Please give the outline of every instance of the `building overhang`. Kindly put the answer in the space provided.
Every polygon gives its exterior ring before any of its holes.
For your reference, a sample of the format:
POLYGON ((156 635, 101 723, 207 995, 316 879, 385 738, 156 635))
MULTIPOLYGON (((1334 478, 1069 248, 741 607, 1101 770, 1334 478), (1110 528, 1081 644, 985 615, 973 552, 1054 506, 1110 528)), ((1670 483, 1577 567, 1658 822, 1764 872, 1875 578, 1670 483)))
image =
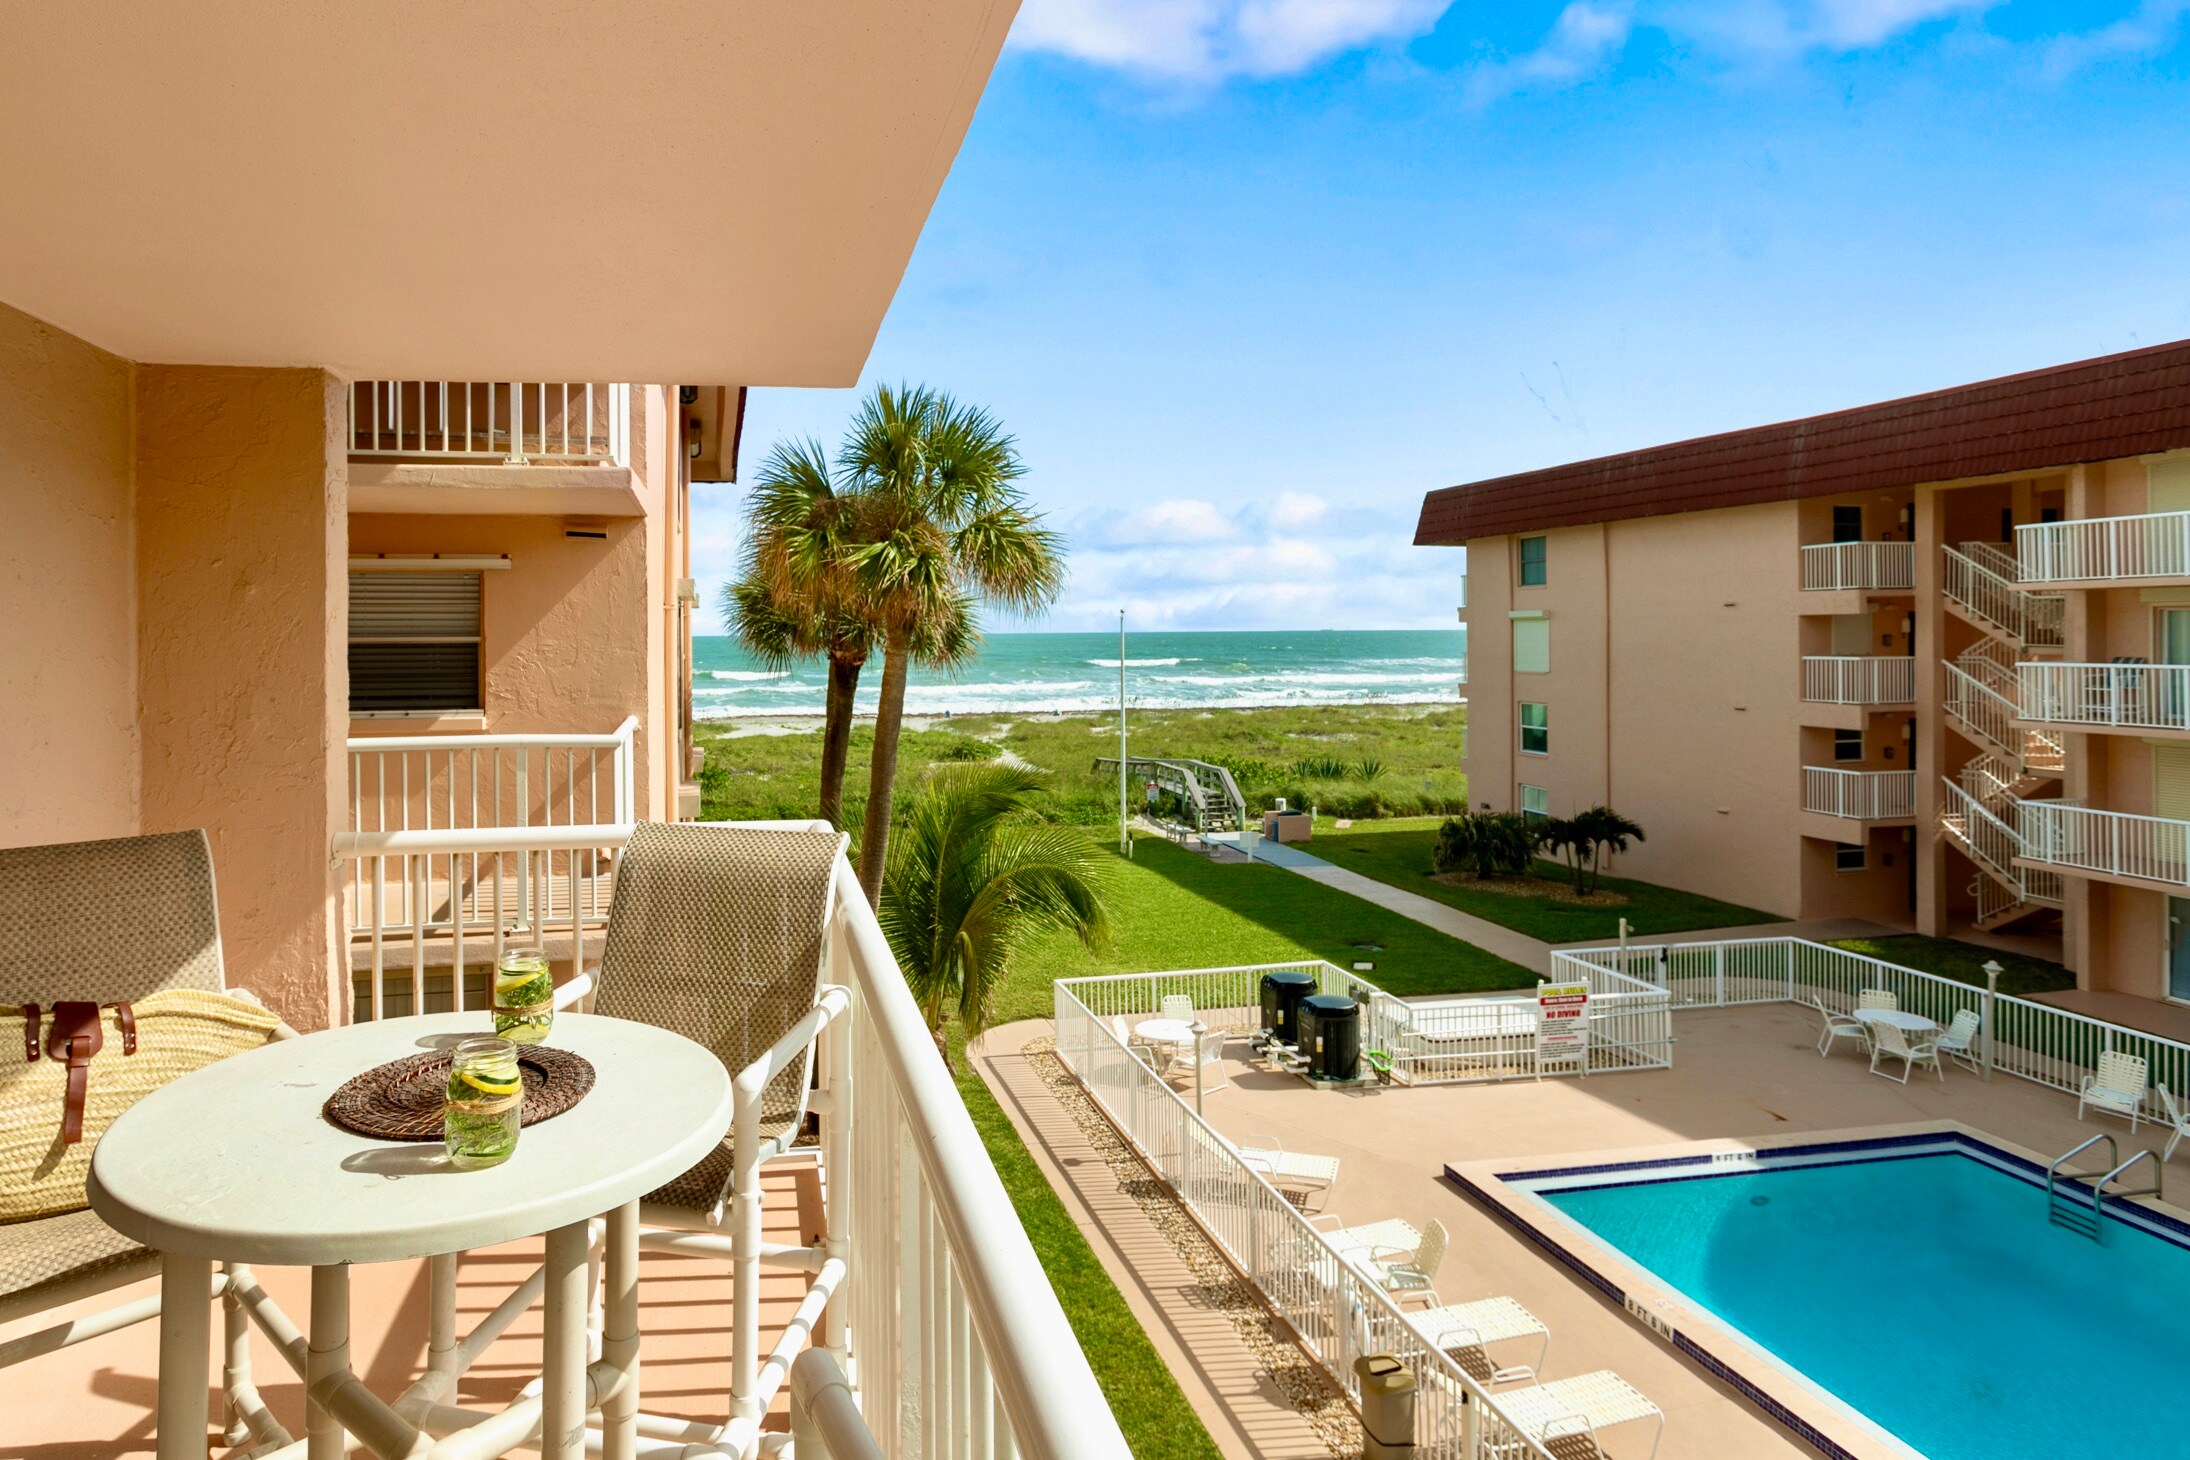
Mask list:
POLYGON ((828 6, 673 0, 637 7, 545 0, 334 6, 231 0, 221 5, 43 6, 15 10, 0 55, 0 300, 136 361, 325 368, 353 378, 550 379, 838 386, 854 384, 1005 38, 1017 0, 841 0, 828 6))

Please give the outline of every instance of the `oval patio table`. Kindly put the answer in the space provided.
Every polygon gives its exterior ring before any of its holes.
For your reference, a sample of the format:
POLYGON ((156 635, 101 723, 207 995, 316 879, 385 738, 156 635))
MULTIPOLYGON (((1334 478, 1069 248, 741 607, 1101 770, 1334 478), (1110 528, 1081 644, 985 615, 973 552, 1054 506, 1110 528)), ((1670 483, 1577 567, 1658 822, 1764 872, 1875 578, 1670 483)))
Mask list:
POLYGON ((1919 1034, 1938 1030, 1940 1026, 1930 1018, 1907 1011, 1879 1009, 1856 1009, 1851 1016, 1859 1022, 1891 1025, 1906 1033, 1919 1034))
MULTIPOLYGON (((442 1144, 375 1141, 331 1124, 320 1109, 339 1086, 367 1068, 489 1031, 484 1012, 386 1019, 280 1041, 201 1069, 152 1093, 118 1118, 99 1142, 88 1185, 91 1206, 114 1230, 163 1253, 158 1434, 159 1460, 204 1460, 210 1328, 206 1294, 214 1261, 312 1267, 307 1383, 310 1460, 341 1460, 346 1419, 373 1450, 405 1445, 406 1421, 366 1391, 348 1369, 348 1265, 447 1255, 545 1233, 545 1360, 538 1415, 543 1455, 574 1460, 584 1452, 587 1407, 588 1221, 608 1214, 602 1381, 613 1391, 602 1403, 605 1453, 624 1458, 636 1450, 637 1199, 698 1164, 722 1139, 732 1118, 731 1080, 718 1058, 697 1043, 648 1025, 597 1016, 558 1014, 550 1043, 584 1056, 597 1071, 593 1089, 571 1110, 523 1130, 514 1155, 498 1167, 462 1172, 448 1164, 442 1144)), ((517 1430, 526 1399, 479 1427, 498 1437, 517 1430)))

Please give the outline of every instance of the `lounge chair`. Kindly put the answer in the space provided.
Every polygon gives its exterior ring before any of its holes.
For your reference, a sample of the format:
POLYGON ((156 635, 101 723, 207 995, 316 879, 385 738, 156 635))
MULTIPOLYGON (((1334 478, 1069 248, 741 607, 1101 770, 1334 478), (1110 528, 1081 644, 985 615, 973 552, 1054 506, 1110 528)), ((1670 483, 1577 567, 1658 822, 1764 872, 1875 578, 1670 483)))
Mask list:
POLYGON ((1953 1059, 1973 1072, 1979 1072, 1981 1068, 1977 1043, 1982 1025, 1982 1016, 1976 1010, 1964 1009, 1956 1012, 1948 1029, 1934 1041, 1939 1052, 1953 1059))
POLYGON ((2190 1116, 2186 1116, 2173 1094, 2165 1084, 2159 1084, 2154 1087, 2164 1113, 2165 1120, 2173 1128, 2161 1156, 2163 1162, 2169 1160, 2186 1133, 2190 1133, 2190 1116))
POLYGON ((1818 1046, 1821 1058, 1828 1055, 1833 1045, 1840 1039, 1852 1039, 1861 1047, 1868 1048, 1869 1032, 1865 1025, 1851 1016, 1835 1013, 1827 1007, 1819 996, 1813 995, 1810 1002, 1822 1021, 1822 1026, 1818 1046))
POLYGON ((1446 1353, 1471 1377, 1487 1385, 1535 1381, 1548 1356, 1549 1328, 1511 1297, 1495 1297, 1462 1304, 1436 1306, 1407 1316, 1409 1322, 1426 1342, 1446 1353), (1490 1345, 1531 1338, 1540 1341, 1534 1363, 1494 1366, 1486 1352, 1490 1345))
POLYGON ((1911 1037, 1896 1025, 1880 1022, 1873 1029, 1871 1072, 1906 1084, 1917 1065, 1929 1066, 1943 1083, 1943 1072, 1936 1040, 1930 1037, 1911 1037), (1881 1060, 1899 1059, 1904 1067, 1898 1076, 1880 1069, 1881 1060))
POLYGON ((2084 1077, 2079 1087, 2078 1118, 2082 1120, 2087 1107, 2128 1118, 2133 1132, 2141 1117, 2141 1108, 2148 1085, 2148 1064, 2144 1058, 2109 1050, 2099 1056, 2095 1073, 2084 1077))
POLYGON ((1281 1192, 1297 1193, 1296 1203, 1304 1211, 1321 1208, 1327 1201, 1340 1171, 1340 1158, 1287 1151, 1275 1137, 1251 1136, 1237 1151, 1244 1163, 1261 1174, 1281 1192))
POLYGON ((1860 991, 1857 1007, 1862 1010, 1875 1010, 1898 1011, 1900 1006, 1896 995, 1890 991, 1874 989, 1865 989, 1860 991))
MULTIPOLYGON (((226 986, 209 842, 196 830, 130 838, 0 850, 0 1002, 13 1006, 62 998, 104 1004, 184 989, 226 993, 256 1002, 246 990, 226 986)), ((110 1228, 89 1208, 0 1225, 0 1324, 49 1312, 160 1274, 160 1255, 110 1228)), ((251 1279, 248 1267, 222 1264, 204 1298, 221 1300, 227 1354, 239 1355, 224 1376, 229 1444, 287 1445, 290 1437, 267 1410, 251 1378, 246 1334, 249 1320, 236 1288, 251 1279)), ((90 1311, 0 1345, 1 1368, 159 1316, 164 1296, 156 1293, 122 1305, 90 1311)), ((274 1037, 294 1037, 295 1031, 281 1023, 274 1037)))
MULTIPOLYGON (((1599 1432, 1622 1424, 1649 1419, 1657 1421, 1649 1456, 1654 1457, 1662 1440, 1665 1418, 1661 1409, 1610 1370, 1592 1373, 1501 1393, 1496 1404, 1534 1442, 1563 1454, 1553 1441, 1586 1437, 1598 1455, 1604 1454, 1599 1432)), ((1485 1454, 1519 1454, 1520 1446, 1499 1442, 1500 1437, 1486 1437, 1485 1454)))

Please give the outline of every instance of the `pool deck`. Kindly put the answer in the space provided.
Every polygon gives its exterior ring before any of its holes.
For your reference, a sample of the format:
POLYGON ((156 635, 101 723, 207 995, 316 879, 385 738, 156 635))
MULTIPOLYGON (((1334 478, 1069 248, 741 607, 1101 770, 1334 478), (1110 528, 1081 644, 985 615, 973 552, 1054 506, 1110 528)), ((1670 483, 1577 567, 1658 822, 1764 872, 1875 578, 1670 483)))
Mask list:
MULTIPOLYGON (((2166 1130, 2096 1115, 2079 1124, 2073 1097, 2007 1076, 1989 1082, 1951 1065, 1943 1084, 1921 1073, 1907 1086, 1868 1073, 1866 1060, 1844 1046, 1820 1059, 1814 1025, 1791 1005, 1762 1005, 1677 1013, 1675 1066, 1672 1070, 1467 1086, 1316 1091, 1295 1078, 1231 1060, 1229 1087, 1205 1094, 1205 1113, 1229 1137, 1276 1136, 1290 1150, 1338 1156, 1343 1168, 1327 1207, 1354 1225, 1387 1219, 1443 1220, 1454 1238, 1436 1285, 1446 1302, 1510 1295, 1544 1320, 1553 1334, 1545 1378, 1613 1369, 1661 1406, 1667 1415, 1662 1460, 1754 1460, 1819 1454, 1737 1393, 1652 1335, 1602 1294, 1540 1252, 1443 1177, 1447 1165, 1652 1147, 1718 1138, 1764 1138, 1951 1120, 2033 1152, 2056 1156, 2102 1130, 2115 1136, 2123 1152, 2164 1145, 2166 1130)), ((1641 1445, 1616 1429, 1606 1436, 1613 1455, 1647 1450, 1646 1431, 1641 1445)))

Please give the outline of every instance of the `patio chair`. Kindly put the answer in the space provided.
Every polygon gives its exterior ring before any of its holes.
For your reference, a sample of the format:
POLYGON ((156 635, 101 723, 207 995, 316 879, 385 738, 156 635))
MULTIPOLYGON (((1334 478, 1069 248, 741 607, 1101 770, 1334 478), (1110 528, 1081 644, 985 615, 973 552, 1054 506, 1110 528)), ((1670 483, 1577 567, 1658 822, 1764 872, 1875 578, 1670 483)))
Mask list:
POLYGON ((2095 1074, 2084 1076, 2079 1088, 2078 1117, 2081 1121, 2087 1107, 2128 1118, 2133 1132, 2141 1118, 2141 1108, 2148 1085, 2148 1064, 2144 1058, 2113 1051, 2100 1054, 2095 1074))
POLYGON ((1323 1233, 1341 1258, 1362 1269, 1389 1292, 1435 1300, 1434 1279, 1449 1244, 1449 1233, 1442 1223, 1434 1219, 1419 1231, 1410 1223, 1397 1219, 1323 1233))
POLYGON ((1436 1306, 1410 1315, 1407 1320, 1426 1342, 1446 1353, 1465 1372, 1482 1384, 1502 1384, 1535 1381, 1547 1359, 1550 1334, 1547 1326, 1511 1297, 1495 1297, 1462 1304, 1436 1306), (1533 1363, 1500 1366, 1493 1364, 1486 1353, 1490 1345, 1536 1338, 1539 1346, 1533 1363))
POLYGON ((828 920, 846 838, 823 824, 641 824, 617 866, 614 893, 596 978, 595 1013, 670 1029, 712 1049, 734 1078, 734 1125, 717 1149, 687 1172, 642 1199, 640 1248, 729 1260, 733 1273, 731 1417, 757 1418, 760 1262, 821 1261, 819 1249, 783 1250, 762 1245, 760 1166, 789 1151, 806 1121, 816 1044, 825 1027, 849 1006, 848 991, 825 985, 828 920))
MULTIPOLYGON (((1604 1454, 1599 1432, 1619 1425, 1649 1419, 1657 1421, 1649 1456, 1654 1459, 1662 1439, 1665 1418, 1662 1410, 1612 1371, 1599 1371, 1526 1388, 1502 1392, 1497 1400, 1498 1408, 1531 1440, 1556 1453, 1565 1453, 1556 1441, 1586 1438, 1597 1455, 1604 1454)), ((1485 1453, 1500 1455, 1519 1454, 1520 1446, 1487 1437, 1485 1453)))
POLYGON ((1896 995, 1890 991, 1874 989, 1865 989, 1860 991, 1857 1007, 1862 1010, 1875 1010, 1898 1011, 1900 1006, 1896 995))
POLYGON ((1922 1065, 1930 1067, 1942 1082, 1944 1077, 1936 1039, 1927 1037, 1912 1038, 1896 1025, 1881 1022, 1874 1026, 1870 1069, 1872 1073, 1907 1083, 1915 1067, 1922 1065), (1889 1070, 1880 1070, 1881 1061, 1898 1058, 1904 1067, 1897 1077, 1889 1070))
POLYGON ((1980 1072, 1979 1054, 1976 1045, 1982 1026, 1982 1017, 1976 1010, 1964 1009, 1956 1012, 1947 1030, 1934 1041, 1940 1053, 1951 1058, 1973 1072, 1980 1072))
POLYGON ((1319 1210, 1327 1202, 1340 1170, 1340 1158, 1287 1151, 1275 1137, 1251 1136, 1236 1150, 1244 1163, 1261 1174, 1276 1188, 1291 1195, 1302 1211, 1319 1210))
POLYGON ((1869 1032, 1865 1025, 1851 1016, 1835 1013, 1828 1008, 1819 996, 1813 995, 1810 1001, 1821 1020, 1822 1024, 1818 1047, 1821 1058, 1829 1055, 1832 1046, 1840 1039, 1851 1039, 1866 1049, 1869 1043, 1869 1032))
POLYGON ((1161 997, 1159 1004, 1159 1018, 1190 1024, 1195 1020, 1195 1010, 1191 997, 1183 994, 1169 994, 1161 997))
POLYGON ((2186 1116, 2176 1098, 2165 1084, 2158 1084, 2154 1088, 2164 1113, 2165 1121, 2172 1129, 2161 1156, 2162 1163, 2169 1160, 2186 1133, 2190 1133, 2190 1116, 2186 1116))
POLYGON ((1213 1080, 1206 1072, 1202 1076, 1202 1089, 1206 1091, 1225 1088, 1229 1083, 1224 1070, 1223 1051, 1229 1036, 1223 1030, 1213 1030, 1202 1034, 1195 1043, 1169 1046, 1170 1059, 1165 1071, 1166 1078, 1184 1076, 1191 1084, 1197 1065, 1205 1072, 1213 1069, 1215 1073, 1213 1080))
MULTIPOLYGON (((135 1002, 165 990, 194 989, 253 999, 248 991, 225 984, 211 854, 205 832, 194 831, 0 851, 0 1004, 20 1005, 62 997, 96 1003, 135 1002)), ((44 1313, 160 1274, 160 1255, 114 1232, 90 1209, 0 1225, 0 1324, 44 1313)), ((287 1445, 289 1437, 266 1409, 251 1378, 246 1337, 249 1318, 233 1286, 249 1277, 242 1265, 222 1265, 206 1297, 220 1297, 229 1363, 224 1374, 229 1444, 287 1445)), ((15 1338, 0 1347, 1 1368, 159 1316, 164 1299, 156 1293, 15 1338)), ((274 1037, 294 1037, 295 1031, 281 1023, 274 1037)))

